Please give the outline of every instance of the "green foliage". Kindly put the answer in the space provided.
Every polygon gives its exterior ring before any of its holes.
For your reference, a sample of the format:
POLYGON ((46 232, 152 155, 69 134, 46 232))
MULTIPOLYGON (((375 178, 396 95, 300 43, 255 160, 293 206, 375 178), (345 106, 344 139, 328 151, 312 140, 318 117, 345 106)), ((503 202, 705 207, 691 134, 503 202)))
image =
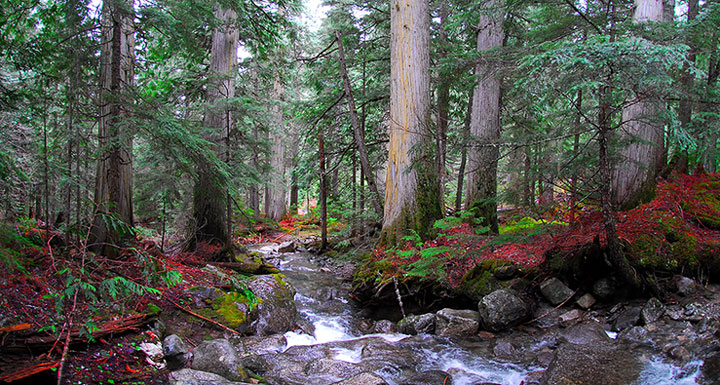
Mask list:
POLYGON ((254 293, 248 288, 244 281, 247 278, 234 272, 228 274, 219 269, 212 267, 206 267, 202 270, 211 273, 215 275, 223 281, 227 282, 231 286, 232 290, 245 298, 249 306, 249 311, 259 304, 260 299, 256 297, 254 293))
POLYGON ((446 274, 445 267, 445 262, 448 258, 448 253, 452 250, 446 246, 439 246, 437 247, 432 247, 424 248, 419 251, 419 256, 418 260, 410 264, 409 269, 405 272, 409 276, 414 276, 423 279, 435 278, 444 279, 446 274))
POLYGON ((550 221, 540 220, 529 217, 524 217, 516 221, 506 223, 500 227, 500 234, 508 234, 522 232, 522 233, 534 235, 546 230, 548 226, 566 226, 567 222, 557 221, 558 220, 550 221))

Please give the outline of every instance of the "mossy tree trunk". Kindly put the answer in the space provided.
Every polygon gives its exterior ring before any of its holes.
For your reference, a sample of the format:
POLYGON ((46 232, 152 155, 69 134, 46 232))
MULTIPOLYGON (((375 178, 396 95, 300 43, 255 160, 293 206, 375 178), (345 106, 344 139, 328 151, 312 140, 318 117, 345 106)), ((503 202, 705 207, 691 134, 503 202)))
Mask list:
POLYGON ((429 30, 429 0, 392 0, 391 5, 391 69, 389 143, 383 224, 380 241, 381 245, 394 245, 412 230, 425 239, 430 235, 434 221, 442 217, 441 200, 435 160, 433 156, 434 148, 430 126, 429 30))
MULTIPOLYGON (((94 201, 97 212, 111 214, 131 227, 133 223, 132 192, 132 139, 133 131, 127 122, 129 111, 126 90, 133 84, 134 74, 134 9, 132 0, 115 1, 108 0, 103 3, 101 24, 102 35, 100 79, 100 106, 98 126, 98 146, 100 155, 97 162, 94 201)), ((116 234, 109 231, 104 215, 95 215, 89 243, 95 248, 110 251, 106 246, 119 244, 123 234, 116 234)))
MULTIPOLYGON (((661 107, 659 101, 647 94, 641 89, 637 89, 634 96, 623 109, 622 118, 623 123, 622 132, 623 138, 630 142, 621 152, 621 161, 616 165, 613 181, 613 192, 615 202, 623 209, 631 208, 642 202, 650 199, 654 192, 656 176, 663 169, 665 161, 664 140, 664 129, 663 124, 657 121, 658 113, 661 107)), ((664 18, 664 5, 662 0, 635 0, 636 7, 633 19, 634 23, 661 22, 664 18)))
MULTIPOLYGON (((501 81, 497 74, 498 64, 489 61, 485 58, 481 58, 476 67, 475 73, 478 79, 473 100, 473 108, 471 116, 471 126, 472 144, 469 154, 469 169, 465 206, 466 209, 477 208, 478 214, 494 233, 498 233, 497 214, 497 165, 499 157, 500 117, 501 81)), ((488 0, 481 14, 477 42, 477 51, 484 52, 501 47, 504 39, 504 5, 503 0, 488 0)))
MULTIPOLYGON (((235 84, 233 71, 237 62, 238 32, 235 25, 237 16, 233 10, 225 9, 218 5, 214 15, 222 22, 213 33, 210 62, 210 76, 212 80, 208 86, 206 99, 208 104, 203 123, 211 132, 208 139, 215 144, 217 153, 222 152, 221 147, 224 139, 228 138, 232 123, 232 117, 228 100, 234 97, 235 84)), ((193 193, 193 215, 195 222, 194 241, 228 244, 230 237, 228 229, 227 209, 226 205, 228 197, 226 187, 210 176, 208 170, 198 170, 198 175, 193 193)))

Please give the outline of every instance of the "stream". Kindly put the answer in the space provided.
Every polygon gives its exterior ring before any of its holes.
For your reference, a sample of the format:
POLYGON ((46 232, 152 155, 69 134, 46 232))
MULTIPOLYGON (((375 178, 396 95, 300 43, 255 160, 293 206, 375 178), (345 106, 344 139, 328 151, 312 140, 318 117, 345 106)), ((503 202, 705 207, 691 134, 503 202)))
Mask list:
MULTIPOLYGON (((323 385, 337 383, 370 385, 374 383, 401 384, 506 384, 510 385, 544 383, 543 373, 553 359, 554 352, 559 343, 557 329, 540 332, 515 330, 494 335, 453 338, 424 334, 413 336, 396 333, 377 333, 363 334, 360 330, 368 329, 362 310, 354 306, 348 295, 348 284, 327 269, 322 269, 312 261, 313 257, 310 253, 272 254, 272 245, 258 248, 278 265, 288 281, 296 288, 295 300, 302 326, 300 330, 287 332, 281 340, 275 339, 275 346, 259 352, 269 366, 266 379, 270 384, 314 384, 323 385)), ((647 346, 633 346, 632 354, 638 356, 642 366, 637 384, 698 384, 701 361, 691 360, 681 367, 664 361, 647 346)))

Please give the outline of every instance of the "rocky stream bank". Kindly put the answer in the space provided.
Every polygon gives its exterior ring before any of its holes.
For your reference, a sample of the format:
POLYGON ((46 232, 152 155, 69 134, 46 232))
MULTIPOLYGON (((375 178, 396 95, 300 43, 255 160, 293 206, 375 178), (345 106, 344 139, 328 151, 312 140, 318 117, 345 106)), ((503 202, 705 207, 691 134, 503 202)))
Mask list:
MULTIPOLYGON (((242 334, 216 331, 191 347, 179 335, 184 331, 167 318, 159 361, 164 360, 170 370, 169 383, 179 385, 267 383, 276 385, 319 384, 408 384, 714 384, 720 380, 720 287, 712 285, 703 286, 688 278, 678 276, 674 281, 674 292, 662 302, 655 298, 612 302, 612 282, 595 281, 592 292, 580 293, 556 278, 545 280, 538 286, 518 290, 512 284, 483 296, 474 306, 454 306, 452 301, 442 303, 447 307, 431 312, 415 312, 399 320, 372 319, 373 312, 359 307, 350 291, 352 266, 336 264, 290 246, 266 245, 258 248, 267 260, 279 266, 282 274, 254 276, 247 284, 258 299, 254 307, 245 298, 227 302, 224 310, 229 319, 235 318, 234 330, 242 334)), ((209 289, 197 289, 192 294, 198 307, 215 302, 225 294, 209 289)), ((499 273, 501 281, 516 279, 513 274, 499 273)))

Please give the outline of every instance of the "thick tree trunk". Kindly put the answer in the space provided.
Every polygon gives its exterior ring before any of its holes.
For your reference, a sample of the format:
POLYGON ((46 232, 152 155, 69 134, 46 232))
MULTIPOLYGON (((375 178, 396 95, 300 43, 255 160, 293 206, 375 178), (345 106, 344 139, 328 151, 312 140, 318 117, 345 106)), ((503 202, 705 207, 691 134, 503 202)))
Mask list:
MULTIPOLYGON (((248 204, 253 211, 253 215, 255 218, 259 217, 260 207, 260 194, 258 185, 252 182, 248 188, 248 204)), ((253 148, 252 160, 251 163, 254 170, 259 170, 259 156, 257 148, 253 148)), ((258 128, 257 124, 253 124, 253 138, 255 143, 259 142, 258 128)))
MULTIPOLYGON (((613 180, 613 188, 614 198, 621 208, 625 209, 633 207, 639 203, 651 199, 654 192, 656 175, 664 166, 664 129, 662 124, 654 121, 657 117, 660 106, 659 102, 644 94, 642 90, 637 90, 634 98, 628 101, 622 115, 624 138, 632 142, 621 151, 622 159, 616 167, 613 180)), ((663 21, 663 0, 636 0, 636 8, 633 20, 636 24, 651 21, 663 21)))
MULTIPOLYGON (((106 0, 103 4, 101 25, 102 35, 100 80, 101 100, 98 129, 98 138, 99 158, 97 162, 95 190, 94 200, 97 212, 111 214, 132 227, 133 221, 132 198, 132 128, 124 121, 129 113, 124 104, 129 103, 125 98, 124 92, 134 81, 134 53, 133 0, 116 1, 106 0)), ((96 248, 102 248, 106 245, 116 245, 120 240, 120 234, 110 233, 104 215, 95 215, 90 242, 96 248)))
MULTIPOLYGON (((693 104, 688 97, 680 101, 678 105, 678 119, 684 131, 690 132, 692 128, 691 126, 693 111, 693 104)), ((672 162, 674 170, 682 173, 686 173, 688 169, 689 157, 689 149, 681 143, 682 147, 677 149, 677 152, 674 154, 672 162)), ((699 4, 698 0, 688 0, 687 22, 692 22, 697 16, 699 12, 699 4)), ((685 68, 681 75, 681 82, 685 90, 691 90, 694 80, 694 76, 688 68, 685 68)), ((690 48, 688 55, 688 62, 695 64, 697 50, 693 45, 693 41, 687 41, 690 48)))
POLYGON ((429 127, 430 119, 429 54, 429 0, 391 0, 391 71, 389 135, 390 133, 385 194, 384 217, 380 243, 386 245, 395 245, 411 229, 425 239, 430 235, 434 222, 442 216, 436 165, 432 153, 434 147, 429 127))
POLYGON ((281 82, 280 76, 276 74, 273 90, 273 95, 276 102, 271 109, 273 130, 272 137, 271 159, 270 164, 272 169, 267 191, 268 194, 266 212, 267 217, 277 221, 281 220, 286 213, 285 162, 285 130, 283 112, 280 104, 283 99, 283 86, 281 82))
MULTIPOLYGON (((450 77, 443 73, 443 71, 439 71, 439 83, 437 89, 437 117, 436 146, 436 157, 441 200, 443 211, 445 210, 445 181, 447 135, 449 114, 450 98, 450 77)), ((447 50, 450 44, 446 28, 446 24, 448 17, 448 6, 446 1, 440 1, 439 8, 440 23, 439 38, 439 59, 441 61, 447 57, 447 50)))
MULTIPOLYGON (((222 25, 214 31, 210 59, 210 76, 213 80, 208 87, 206 97, 208 105, 203 122, 204 126, 213 129, 211 135, 208 139, 215 144, 216 150, 219 154, 223 145, 227 146, 232 119, 227 100, 234 97, 235 81, 234 69, 237 61, 238 32, 235 26, 237 16, 234 11, 218 6, 215 12, 215 16, 222 21, 222 25)), ((231 235, 228 230, 227 205, 229 197, 226 189, 219 182, 210 176, 207 170, 199 170, 193 194, 193 214, 195 221, 194 241, 228 244, 231 235)))
MULTIPOLYGON (((482 59, 476 66, 476 75, 479 79, 475 89, 471 127, 473 145, 470 150, 469 157, 469 171, 465 205, 466 209, 474 208, 478 209, 478 214, 494 233, 498 233, 497 214, 497 164, 499 156, 499 148, 497 143, 500 137, 500 114, 501 82, 496 73, 497 64, 489 63, 486 59, 482 59)), ((491 0, 486 3, 487 13, 481 14, 477 42, 477 51, 484 52, 502 46, 504 37, 503 23, 504 19, 504 7, 503 0, 491 0)))
POLYGON ((383 212, 380 200, 380 195, 376 186, 374 173, 370 165, 367 148, 364 142, 364 137, 359 117, 358 116, 353 95, 353 91, 348 74, 346 64, 342 40, 342 36, 340 32, 336 30, 336 37, 338 45, 338 52, 341 72, 342 76, 352 124, 355 143, 357 148, 362 169, 367 180, 370 191, 373 196, 373 207, 377 215, 381 216, 383 212))

